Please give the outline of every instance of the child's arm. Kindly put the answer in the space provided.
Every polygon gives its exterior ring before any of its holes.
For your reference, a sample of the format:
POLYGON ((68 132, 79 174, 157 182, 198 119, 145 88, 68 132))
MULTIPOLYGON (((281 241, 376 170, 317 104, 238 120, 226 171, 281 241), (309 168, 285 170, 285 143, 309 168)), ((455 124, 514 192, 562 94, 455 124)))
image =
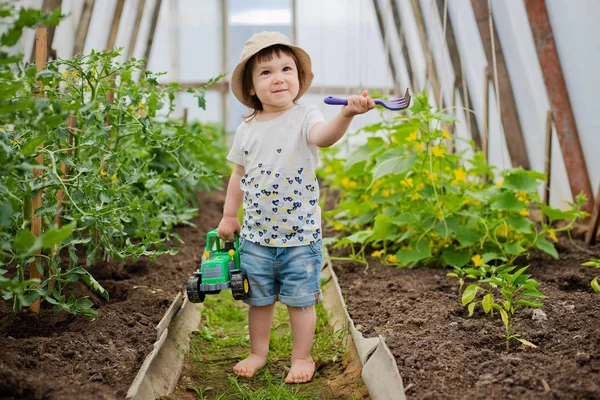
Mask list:
POLYGON ((314 125, 309 132, 309 142, 319 147, 329 147, 336 143, 346 132, 354 116, 365 113, 375 107, 374 101, 368 95, 368 93, 365 89, 360 96, 352 96, 348 98, 348 105, 342 107, 342 111, 330 121, 324 124, 320 123, 314 125))
POLYGON ((236 233, 240 234, 241 228, 238 218, 238 212, 243 200, 243 194, 240 187, 240 181, 245 172, 243 165, 236 164, 229 181, 225 202, 222 221, 219 224, 217 232, 218 237, 224 240, 233 241, 235 232, 236 233))

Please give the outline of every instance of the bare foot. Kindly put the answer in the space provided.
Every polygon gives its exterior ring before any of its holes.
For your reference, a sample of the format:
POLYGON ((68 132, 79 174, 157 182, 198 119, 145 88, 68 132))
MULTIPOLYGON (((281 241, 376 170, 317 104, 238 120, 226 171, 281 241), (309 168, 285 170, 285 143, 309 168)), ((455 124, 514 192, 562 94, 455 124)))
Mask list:
POLYGON ((254 375, 256 371, 266 365, 267 358, 258 355, 254 353, 250 353, 248 357, 240 362, 234 366, 233 371, 236 375, 243 377, 250 378, 254 375))
POLYGON ((292 365, 290 371, 287 376, 285 380, 286 383, 304 383, 308 382, 312 379, 315 369, 315 365, 312 359, 310 358, 308 359, 292 359, 292 365))

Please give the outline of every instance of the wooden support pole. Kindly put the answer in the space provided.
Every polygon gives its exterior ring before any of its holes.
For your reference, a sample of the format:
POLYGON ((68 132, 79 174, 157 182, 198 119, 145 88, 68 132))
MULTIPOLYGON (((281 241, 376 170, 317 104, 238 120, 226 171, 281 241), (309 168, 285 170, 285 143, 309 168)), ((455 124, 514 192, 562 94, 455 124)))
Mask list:
POLYGON ((188 109, 186 106, 183 110, 183 124, 186 125, 188 124, 188 109))
POLYGON ((117 0, 117 5, 113 17, 106 46, 106 51, 111 51, 115 45, 118 31, 120 24, 121 19, 125 0, 117 0))
MULTIPOLYGON (((429 42, 425 24, 421 7, 419 0, 411 0, 413 12, 416 22, 421 44, 422 46, 426 61, 427 69, 427 76, 431 83, 437 107, 441 109, 445 108, 440 84, 435 66, 433 61, 433 57, 430 49, 429 48, 429 42)), ((427 86, 425 83, 425 89, 427 86)))
POLYGON ((390 48, 388 44, 388 37, 382 12, 378 2, 380 0, 373 0, 374 11, 375 11, 380 32, 384 46, 388 63, 392 76, 394 83, 394 88, 396 92, 400 93, 399 80, 398 69, 393 58, 393 55, 390 48))
POLYGON ((600 184, 596 196, 596 200, 594 205, 593 212, 588 230, 586 234, 586 242, 589 246, 595 244, 598 231, 600 223, 600 184))
POLYGON ((489 68, 487 65, 484 71, 484 94, 483 98, 484 104, 483 111, 484 115, 483 119, 484 123, 484 131, 482 139, 482 151, 484 155, 486 162, 489 162, 488 150, 489 142, 489 93, 490 75, 489 68))
MULTIPOLYGON (((447 5, 446 0, 437 0, 438 10, 442 24, 446 19, 446 33, 445 38, 455 77, 455 86, 454 91, 458 90, 459 95, 462 104, 465 109, 465 115, 471 139, 473 140, 477 149, 482 149, 482 141, 478 125, 476 119, 475 113, 468 110, 469 105, 473 104, 472 97, 466 85, 462 85, 464 76, 462 66, 461 56, 458 48, 452 22, 444 9, 447 5)), ((456 106, 454 99, 452 106, 456 106)), ((451 131, 454 132, 454 124, 451 131)))
POLYGON ((594 198, 574 116, 560 62, 556 45, 553 36, 552 29, 544 0, 524 0, 536 49, 546 88, 552 109, 553 117, 573 197, 583 193, 588 199, 587 203, 583 206, 583 210, 592 213, 594 198))
POLYGON ((147 67, 153 43, 155 33, 158 19, 162 3, 162 0, 155 0, 154 8, 151 21, 150 28, 147 40, 146 47, 144 54, 144 69, 147 69, 147 67))
POLYGON ((547 179, 547 183, 545 187, 543 200, 545 205, 548 206, 550 205, 550 194, 551 180, 552 152, 552 112, 548 111, 546 120, 545 153, 545 172, 547 179))
POLYGON ((490 71, 494 73, 493 86, 498 95, 499 101, 497 105, 504 130, 504 135, 509 153, 513 166, 520 166, 526 169, 530 169, 530 164, 528 155, 510 79, 504 58, 502 48, 494 25, 490 30, 491 14, 487 0, 471 0, 471 4, 475 15, 481 39, 486 55, 487 61, 490 71))
MULTIPOLYGON (((74 138, 72 132, 76 127, 76 119, 74 115, 69 115, 67 121, 67 128, 69 132, 68 139, 68 149, 64 152, 68 155, 72 154, 71 153, 71 149, 73 145, 74 138)), ((57 193, 57 212, 54 219, 54 223, 59 227, 61 226, 60 218, 62 214, 62 202, 64 198, 64 193, 62 189, 59 189, 57 193)), ((69 169, 67 164, 61 161, 60 167, 62 175, 62 180, 67 179, 69 173, 69 169)))
MULTIPOLYGON (((52 59, 56 59, 56 51, 52 49, 52 47, 56 26, 47 26, 47 53, 52 59)), ((44 0, 42 7, 43 11, 51 13, 57 8, 62 7, 62 0, 44 0)), ((34 46, 32 50, 32 55, 30 59, 35 61, 36 53, 36 46, 34 46)))
MULTIPOLYGON (((36 48, 35 59, 37 72, 41 71, 45 68, 47 60, 47 27, 39 27, 36 31, 36 48)), ((42 206, 42 190, 40 189, 33 198, 31 204, 31 233, 36 237, 42 236, 42 223, 41 216, 36 215, 36 211, 42 206)), ((36 257, 30 265, 30 279, 42 279, 42 276, 38 270, 36 264, 40 260, 36 257)), ((40 309, 40 300, 38 299, 30 305, 30 310, 35 313, 39 313, 40 309)), ((40 168, 33 168, 33 180, 39 178, 44 171, 40 168)), ((37 165, 43 165, 43 154, 40 153, 36 158, 37 165)), ((37 97, 44 97, 41 87, 37 97)), ((42 148, 44 143, 40 143, 38 147, 42 148)), ((39 250, 34 254, 42 254, 39 250)), ((41 86, 41 81, 37 83, 41 86)))
POLYGON ((138 0, 138 7, 135 21, 134 26, 130 40, 127 55, 127 59, 131 59, 133 57, 138 36, 145 5, 146 0, 138 0))
POLYGON ((82 12, 76 33, 75 38, 73 52, 73 56, 83 53, 84 47, 88 32, 94 6, 95 0, 85 0, 84 3, 82 12))
POLYGON ((406 66, 407 74, 410 80, 409 84, 411 85, 413 91, 417 90, 417 86, 415 80, 412 68, 410 54, 407 45, 406 40, 406 36, 404 30, 403 24, 401 23, 399 11, 396 0, 389 0, 395 24, 397 34, 401 45, 402 53, 406 66))

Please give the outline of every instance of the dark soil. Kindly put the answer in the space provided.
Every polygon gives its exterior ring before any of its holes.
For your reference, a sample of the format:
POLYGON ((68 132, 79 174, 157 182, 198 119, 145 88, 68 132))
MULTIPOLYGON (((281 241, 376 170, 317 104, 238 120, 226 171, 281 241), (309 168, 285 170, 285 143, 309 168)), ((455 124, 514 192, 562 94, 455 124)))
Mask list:
POLYGON ((528 273, 541 284, 540 291, 548 296, 541 309, 547 316, 547 321, 532 320, 533 309, 519 309, 515 317, 513 331, 540 347, 536 349, 526 347, 513 340, 508 353, 502 335, 504 328, 498 314, 493 320, 477 312, 471 318, 459 300, 457 279, 446 276, 447 270, 422 268, 411 270, 382 266, 377 259, 369 258, 368 271, 362 264, 335 261, 333 265, 341 285, 351 317, 365 336, 382 336, 395 357, 408 399, 600 399, 600 294, 595 294, 588 283, 600 273, 597 269, 581 266, 587 259, 600 257, 600 245, 580 251, 564 237, 557 245, 561 257, 558 261, 540 253, 525 261, 530 265, 528 273))
POLYGON ((46 303, 38 316, 29 312, 12 313, 12 302, 0 301, 0 399, 123 399, 130 385, 157 338, 156 327, 178 292, 183 291, 188 276, 193 272, 202 253, 206 233, 217 227, 222 211, 224 192, 219 191, 211 194, 200 194, 200 215, 193 220, 195 227, 183 226, 175 228, 185 243, 174 242, 169 245, 180 248, 178 255, 160 257, 154 262, 144 258, 125 264, 112 263, 94 266, 90 272, 110 294, 110 302, 106 302, 97 295, 81 285, 77 287, 79 292, 90 297, 100 314, 95 318, 76 317, 69 314, 54 312, 46 303))

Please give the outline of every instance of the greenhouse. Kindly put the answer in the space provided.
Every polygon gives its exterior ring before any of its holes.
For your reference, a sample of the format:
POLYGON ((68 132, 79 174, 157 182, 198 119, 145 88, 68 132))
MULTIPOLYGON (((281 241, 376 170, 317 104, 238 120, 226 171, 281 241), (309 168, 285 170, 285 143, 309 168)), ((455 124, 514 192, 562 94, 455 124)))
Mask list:
POLYGON ((0 399, 88 400, 97 399, 593 399, 600 398, 600 189, 600 112, 598 68, 600 61, 600 2, 591 0, 0 0, 0 349, 0 399))

